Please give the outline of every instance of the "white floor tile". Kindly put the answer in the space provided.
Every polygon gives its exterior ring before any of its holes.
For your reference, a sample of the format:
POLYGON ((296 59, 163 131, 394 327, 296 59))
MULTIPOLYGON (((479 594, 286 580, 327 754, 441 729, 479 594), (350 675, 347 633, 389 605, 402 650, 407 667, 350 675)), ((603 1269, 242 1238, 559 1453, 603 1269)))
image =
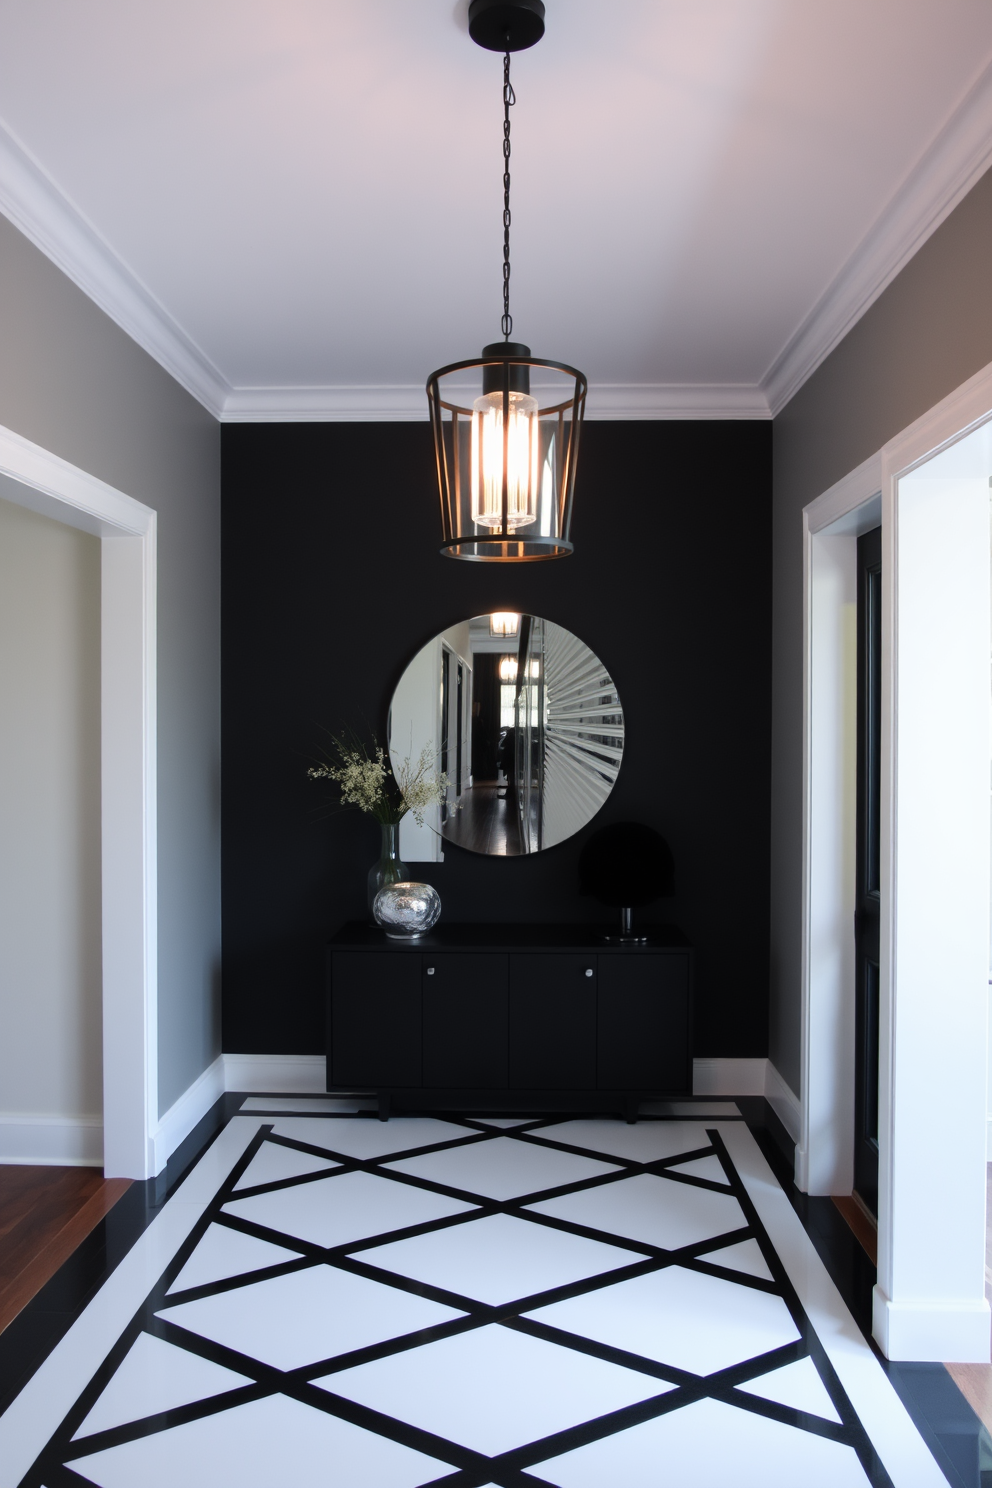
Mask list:
POLYGON ((840 1418, 811 1358, 806 1357, 737 1387, 742 1390, 799 1410, 839 1423, 840 1418))
POLYGON ((387 1167, 462 1190, 500 1200, 505 1200, 618 1171, 616 1165, 584 1158, 508 1138, 498 1139, 401 1160, 387 1167))
POLYGON ((706 1375, 796 1341, 800 1336, 782 1299, 769 1293, 677 1267, 671 1267, 536 1310, 531 1314, 536 1320, 695 1374, 706 1375))
POLYGON ((352 1119, 289 1117, 273 1123, 273 1132, 278 1135, 360 1159, 373 1159, 404 1152, 434 1143, 446 1142, 474 1134, 472 1130, 454 1121, 449 1122, 431 1118, 399 1117, 384 1123, 369 1117, 352 1119))
POLYGON ((316 1266, 162 1310, 159 1315, 218 1343, 280 1369, 291 1370, 447 1321, 461 1314, 449 1308, 414 1295, 323 1265, 316 1266))
POLYGON ((843 1301, 785 1193, 746 1126, 728 1123, 721 1133, 729 1153, 771 1241, 826 1352, 896 1488, 946 1488, 946 1480, 843 1301))
POLYGON ((728 1186, 726 1175, 719 1160, 714 1154, 707 1157, 696 1159, 684 1164, 677 1164, 672 1166, 671 1171, 707 1179, 728 1186))
POLYGON ((340 1166, 335 1160, 316 1156, 269 1142, 264 1142, 235 1187, 235 1191, 340 1166))
POLYGON ((654 1246, 675 1249, 742 1228, 747 1222, 736 1198, 693 1186, 675 1183, 648 1173, 612 1183, 605 1191, 585 1191, 539 1202, 531 1206, 534 1211, 593 1228, 604 1229, 620 1237, 645 1241, 654 1246))
POLYGON ((287 1262, 299 1258, 299 1252, 276 1245, 217 1224, 211 1224, 170 1288, 169 1293, 182 1291, 287 1262))
POLYGON ((324 1111, 333 1112, 348 1112, 367 1109, 375 1109, 376 1101, 368 1097, 340 1098, 306 1097, 261 1097, 249 1097, 243 1101, 239 1109, 245 1113, 260 1112, 312 1113, 324 1111))
POLYGON ((336 1393, 488 1455, 504 1452, 603 1414, 662 1393, 669 1387, 651 1377, 494 1325, 426 1345, 411 1352, 384 1358, 314 1382, 336 1393))
POLYGON ((632 1126, 619 1119, 609 1120, 577 1120, 543 1128, 536 1134, 549 1139, 592 1150, 645 1163, 710 1146, 705 1125, 695 1121, 659 1122, 638 1122, 632 1126))
POLYGON ((291 1188, 231 1201, 224 1210, 269 1228, 328 1248, 460 1213, 474 1207, 467 1203, 362 1172, 350 1172, 291 1188))
POLYGON ((633 1263, 640 1257, 628 1251, 504 1215, 493 1216, 361 1252, 365 1262, 492 1305, 508 1302, 603 1273, 633 1263))
POLYGON ((707 1252, 701 1259, 717 1265, 739 1271, 769 1281, 773 1279, 756 1240, 748 1239, 730 1246, 707 1252))
POLYGON ((236 1117, 219 1135, 174 1194, 113 1271, 59 1343, 0 1418, 0 1488, 16 1488, 49 1437, 72 1406, 151 1289, 199 1221, 202 1211, 250 1142, 259 1125, 256 1117, 236 1117))
POLYGON ((236 1388, 251 1382, 246 1377, 145 1333, 141 1333, 76 1433, 74 1440, 236 1388))
POLYGON ((852 1448, 713 1400, 703 1400, 534 1467, 535 1475, 562 1488, 669 1488, 782 1488, 866 1488, 869 1482, 852 1448))
MULTIPOLYGON (((495 1195, 535 1192, 534 1184, 598 1169, 598 1162, 503 1138, 413 1160, 408 1153, 475 1131, 455 1121, 403 1116, 388 1123, 331 1113, 322 1098, 258 1096, 251 1102, 280 1116, 243 1113, 233 1118, 0 1420, 0 1488, 16 1487, 177 1251, 260 1125, 270 1124, 327 1152, 326 1175, 265 1195, 238 1195, 229 1208, 270 1228, 279 1246, 211 1224, 173 1288, 244 1276, 243 1286, 162 1312, 251 1357, 286 1367, 310 1363, 459 1314, 411 1295, 323 1265, 260 1282, 254 1271, 299 1256, 293 1241, 353 1245, 429 1219, 467 1213, 468 1221, 412 1240, 372 1245, 360 1255, 370 1265, 498 1305, 588 1277, 602 1284, 570 1302, 532 1310, 543 1321, 682 1368, 707 1372, 795 1339, 796 1332, 780 1298, 691 1270, 668 1268, 628 1283, 609 1282, 611 1272, 640 1258, 638 1252, 503 1215, 476 1219, 472 1206, 398 1181, 401 1169, 457 1175, 495 1195), (335 1171, 335 1153, 396 1160, 392 1177, 335 1171)), ((325 1386, 395 1410, 469 1444, 505 1445, 612 1408, 613 1401, 661 1393, 662 1382, 494 1325, 324 1378, 325 1386)), ((809 1359, 740 1386, 740 1407, 705 1400, 534 1467, 534 1476, 566 1488, 838 1488, 863 1488, 866 1481, 850 1449, 745 1409, 761 1396, 834 1421, 834 1409, 809 1359)), ((454 1469, 312 1408, 278 1397, 215 1412, 205 1419, 73 1461, 73 1472, 105 1488, 408 1488, 450 1476, 454 1469)), ((611 1162, 676 1157, 708 1144, 707 1124, 716 1127, 836 1370, 897 1488, 946 1488, 942 1475, 845 1307, 744 1123, 718 1120, 717 1102, 684 1102, 688 1121, 559 1120, 545 1132, 611 1162)), ((732 1196, 644 1174, 536 1207, 627 1239, 676 1247, 741 1229, 745 1217, 732 1196)), ((110 1381, 86 1422, 86 1432, 236 1385, 240 1376, 146 1335, 110 1381)), ((770 1275, 755 1240, 707 1252, 705 1259, 748 1276, 770 1275)), ((688 1172, 718 1176, 711 1158, 683 1163, 688 1172)), ((497 1135, 527 1118, 490 1117, 497 1135)), ((285 1161, 276 1143, 268 1143, 261 1163, 285 1161)), ((302 1155, 310 1171, 322 1172, 322 1158, 302 1155)))
POLYGON ((101 1488, 234 1488, 414 1488, 452 1471, 447 1465, 286 1397, 274 1396, 72 1461, 73 1469, 101 1488))

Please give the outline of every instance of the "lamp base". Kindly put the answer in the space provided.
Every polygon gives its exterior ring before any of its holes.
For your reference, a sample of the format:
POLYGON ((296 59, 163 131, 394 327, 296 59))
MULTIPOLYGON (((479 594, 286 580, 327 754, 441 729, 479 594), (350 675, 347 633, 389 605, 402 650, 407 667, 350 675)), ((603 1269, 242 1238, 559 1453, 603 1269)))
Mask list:
POLYGON ((599 938, 607 943, 621 945, 643 945, 648 943, 649 935, 634 932, 632 924, 632 908, 626 907, 621 909, 621 921, 619 930, 607 933, 601 933, 599 938))

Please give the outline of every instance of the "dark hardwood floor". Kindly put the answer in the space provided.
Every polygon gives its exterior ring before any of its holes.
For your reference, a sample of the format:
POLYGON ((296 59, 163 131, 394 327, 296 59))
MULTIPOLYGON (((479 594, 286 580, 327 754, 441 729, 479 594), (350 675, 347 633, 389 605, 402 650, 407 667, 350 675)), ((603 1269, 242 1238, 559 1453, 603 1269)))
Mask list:
POLYGON ((442 835, 445 840, 472 851, 490 855, 516 856, 522 852, 515 800, 512 795, 506 797, 506 783, 478 782, 461 794, 459 807, 444 824, 442 835))
POLYGON ((4 1330, 39 1291, 130 1186, 129 1179, 105 1179, 100 1168, 0 1165, 0 1331, 4 1330))

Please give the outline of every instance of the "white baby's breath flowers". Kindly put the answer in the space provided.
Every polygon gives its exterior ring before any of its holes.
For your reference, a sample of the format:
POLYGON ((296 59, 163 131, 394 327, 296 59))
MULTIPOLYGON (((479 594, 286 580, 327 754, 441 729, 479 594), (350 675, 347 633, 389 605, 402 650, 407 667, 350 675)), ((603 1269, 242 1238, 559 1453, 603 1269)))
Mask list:
POLYGON ((419 825, 423 825, 425 813, 431 805, 440 803, 446 796, 449 780, 444 772, 433 772, 434 755, 430 745, 426 745, 414 765, 408 755, 400 767, 397 783, 400 794, 407 810, 411 812, 419 825))
POLYGON ((396 776, 392 771, 383 748, 374 740, 371 754, 359 739, 342 739, 333 737, 333 757, 307 770, 310 780, 331 780, 340 786, 340 801, 343 806, 353 805, 383 823, 397 823, 409 810, 421 826, 429 807, 445 799, 449 782, 445 773, 433 771, 433 751, 428 744, 414 763, 408 755, 396 776))

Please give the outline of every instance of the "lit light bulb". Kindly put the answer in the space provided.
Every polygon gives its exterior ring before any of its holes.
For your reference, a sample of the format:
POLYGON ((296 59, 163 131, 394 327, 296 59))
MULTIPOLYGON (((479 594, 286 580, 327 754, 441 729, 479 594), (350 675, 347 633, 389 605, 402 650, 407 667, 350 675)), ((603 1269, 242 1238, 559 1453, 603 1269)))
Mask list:
POLYGON ((517 612, 495 612, 490 615, 490 637, 512 637, 517 635, 520 617, 517 612))
MULTIPOLYGON (((472 518, 474 523, 491 528, 503 526, 503 456, 504 450, 503 391, 482 394, 473 404, 471 453, 472 518)), ((507 432, 507 530, 511 532, 535 521, 538 484, 538 401, 528 394, 512 391, 508 393, 509 411, 509 428, 507 432)))
MULTIPOLYGON (((499 670, 499 676, 501 681, 506 683, 515 682, 518 674, 518 663, 516 659, 510 656, 505 656, 500 659, 499 670)), ((535 680, 540 678, 540 663, 536 659, 531 661, 529 667, 524 674, 535 680)))

